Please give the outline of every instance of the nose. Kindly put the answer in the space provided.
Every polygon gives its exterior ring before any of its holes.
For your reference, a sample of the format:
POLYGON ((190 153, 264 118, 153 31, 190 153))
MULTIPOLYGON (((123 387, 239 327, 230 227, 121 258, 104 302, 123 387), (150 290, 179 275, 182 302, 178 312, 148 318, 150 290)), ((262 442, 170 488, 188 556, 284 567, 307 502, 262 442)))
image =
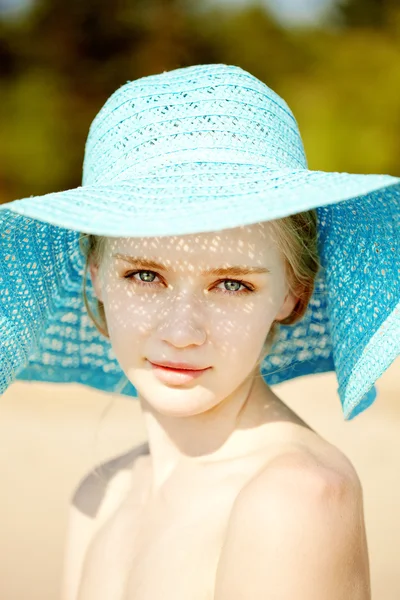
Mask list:
POLYGON ((192 294, 187 293, 170 299, 167 307, 163 307, 160 312, 160 318, 158 332, 162 340, 171 345, 177 348, 183 348, 192 345, 203 345, 207 338, 207 334, 205 317, 200 305, 201 301, 192 294))

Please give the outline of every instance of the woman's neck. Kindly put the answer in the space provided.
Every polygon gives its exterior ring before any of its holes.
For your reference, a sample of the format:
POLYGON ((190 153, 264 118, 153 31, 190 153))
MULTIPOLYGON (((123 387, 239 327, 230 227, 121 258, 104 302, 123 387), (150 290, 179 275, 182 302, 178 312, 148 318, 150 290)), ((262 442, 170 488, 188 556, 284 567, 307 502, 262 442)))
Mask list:
MULTIPOLYGON (((154 411, 144 398, 139 397, 144 415, 148 436, 152 468, 153 489, 158 490, 176 469, 184 466, 186 471, 193 468, 193 472, 208 465, 234 460, 257 452, 265 442, 265 425, 278 420, 293 421, 296 417, 269 388, 259 373, 248 378, 234 393, 212 409, 201 414, 187 417, 174 417, 162 415, 154 411)), ((299 424, 304 424, 299 418, 299 424)))

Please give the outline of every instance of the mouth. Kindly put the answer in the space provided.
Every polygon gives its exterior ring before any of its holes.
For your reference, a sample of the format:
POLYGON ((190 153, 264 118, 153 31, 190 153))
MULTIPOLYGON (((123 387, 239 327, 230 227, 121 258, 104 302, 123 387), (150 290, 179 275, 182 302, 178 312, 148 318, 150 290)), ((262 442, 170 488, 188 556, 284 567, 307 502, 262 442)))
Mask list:
POLYGON ((154 363, 148 360, 147 362, 149 363, 156 377, 164 383, 172 385, 180 385, 191 381, 200 377, 212 367, 209 367, 201 369, 193 368, 194 367, 188 368, 188 365, 184 363, 168 363, 168 365, 176 364, 176 367, 168 366, 166 362, 162 365, 154 363))

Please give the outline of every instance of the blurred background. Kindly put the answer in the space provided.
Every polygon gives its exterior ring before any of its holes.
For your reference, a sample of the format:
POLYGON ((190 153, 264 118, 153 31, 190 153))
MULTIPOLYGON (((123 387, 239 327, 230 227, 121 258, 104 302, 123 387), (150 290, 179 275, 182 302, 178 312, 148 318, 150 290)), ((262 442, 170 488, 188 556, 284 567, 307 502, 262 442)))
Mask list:
POLYGON ((201 63, 216 62, 239 65, 265 82, 287 101, 299 123, 311 169, 338 171, 400 174, 400 0, 266 0, 150 0, 0 0, 0 202, 74 187, 80 184, 84 146, 90 123, 110 94, 129 80, 170 69, 201 63))
MULTIPOLYGON (((80 186, 85 139, 91 122, 109 95, 127 81, 165 70, 201 63, 218 62, 239 65, 265 82, 286 100, 300 125, 310 169, 400 175, 400 0, 133 0, 0 0, 0 202, 80 186)), ((58 600, 68 504, 76 484, 93 465, 146 440, 138 404, 123 397, 106 395, 82 386, 15 382, 0 401, 0 598, 7 600, 58 600)), ((374 600, 399 600, 400 576, 398 549, 400 542, 400 476, 400 363, 398 359, 377 383, 378 399, 368 411, 349 423, 344 422, 336 390, 337 382, 334 373, 302 378, 276 386, 276 392, 313 427, 348 454, 355 465, 363 482, 374 600)))

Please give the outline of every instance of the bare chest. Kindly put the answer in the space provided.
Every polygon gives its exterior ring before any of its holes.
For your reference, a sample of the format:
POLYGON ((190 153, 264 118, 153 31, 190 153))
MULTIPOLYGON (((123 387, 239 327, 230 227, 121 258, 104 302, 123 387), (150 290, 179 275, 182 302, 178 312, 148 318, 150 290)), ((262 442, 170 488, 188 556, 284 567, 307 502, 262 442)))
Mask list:
POLYGON ((241 492, 250 480, 267 467, 271 459, 296 447, 291 428, 285 437, 285 432, 280 425, 275 437, 279 441, 267 443, 258 451, 240 458, 198 468, 180 466, 173 472, 155 495, 149 492, 151 477, 146 469, 138 470, 138 476, 132 483, 130 491, 112 517, 102 527, 93 540, 84 565, 78 600, 213 600, 217 572, 233 507, 241 492))
POLYGON ((178 513, 172 511, 162 517, 156 517, 153 522, 144 522, 137 537, 137 545, 127 573, 125 593, 122 600, 151 600, 158 598, 180 600, 212 600, 216 572, 232 504, 227 502, 224 508, 219 501, 209 501, 207 507, 197 504, 197 511, 193 506, 178 513))
POLYGON ((200 478, 191 482, 176 482, 165 490, 165 494, 144 506, 136 506, 133 497, 127 499, 114 516, 98 534, 90 549, 78 600, 155 600, 159 598, 165 600, 213 600, 216 573, 228 523, 234 502, 247 477, 239 472, 216 482, 200 478))

